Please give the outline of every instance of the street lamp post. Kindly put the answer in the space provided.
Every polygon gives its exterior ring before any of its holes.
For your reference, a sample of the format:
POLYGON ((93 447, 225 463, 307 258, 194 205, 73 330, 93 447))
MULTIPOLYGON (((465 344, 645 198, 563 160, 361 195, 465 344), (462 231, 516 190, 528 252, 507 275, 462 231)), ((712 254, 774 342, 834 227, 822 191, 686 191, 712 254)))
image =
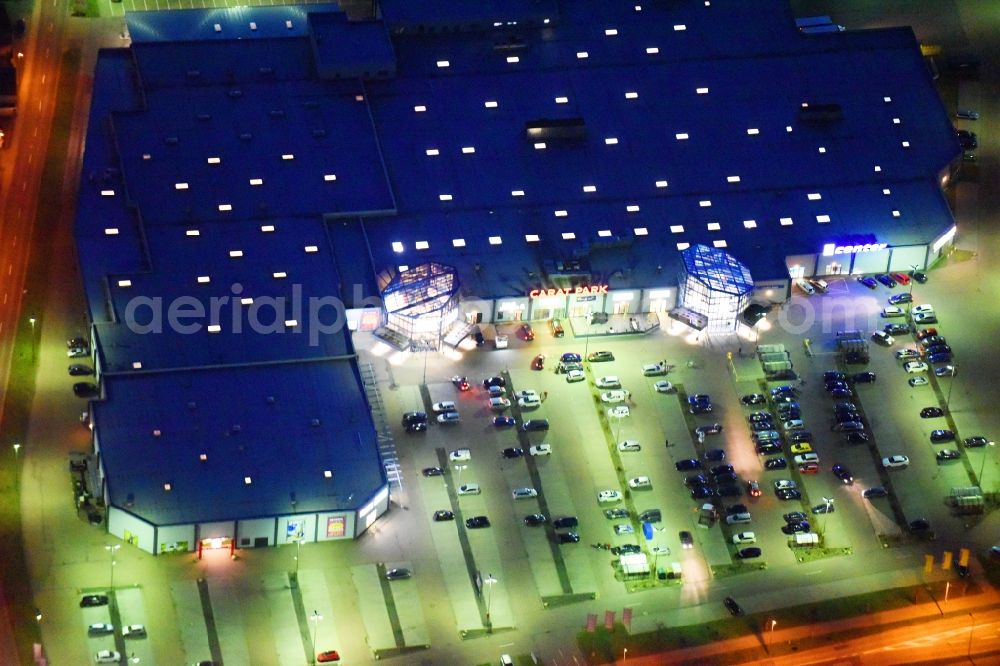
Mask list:
POLYGON ((456 485, 456 487, 460 487, 461 483, 461 477, 462 471, 466 469, 468 465, 455 465, 454 468, 458 471, 458 475, 456 485))
POLYGON ((483 582, 487 586, 486 607, 486 627, 488 632, 492 632, 491 611, 492 586, 499 581, 489 572, 483 582))
POLYGON ((301 537, 296 539, 295 571, 295 576, 297 580, 297 573, 298 575, 300 557, 301 537))
POLYGON ((15 442, 13 445, 13 449, 15 454, 15 477, 18 482, 20 473, 19 468, 19 449, 23 446, 19 443, 15 442))
POLYGON ((776 620, 772 619, 770 622, 769 641, 769 646, 774 644, 773 643, 773 632, 776 625, 776 620))
POLYGON ((110 565, 110 589, 113 593, 114 587, 114 574, 116 562, 115 555, 117 550, 121 548, 120 544, 110 544, 105 546, 105 549, 110 552, 111 556, 110 565))
POLYGON ((35 331, 36 317, 33 315, 29 317, 29 321, 31 328, 32 359, 34 362, 36 355, 36 346, 35 331))
POLYGON ((986 461, 989 455, 990 448, 996 445, 994 441, 989 441, 988 446, 984 448, 983 453, 983 458, 980 469, 978 477, 977 476, 981 493, 985 493, 985 490, 983 480, 983 473, 984 475, 986 461))
POLYGON ((948 392, 946 398, 946 409, 950 410, 950 400, 952 393, 953 388, 956 380, 957 372, 957 365, 953 363, 951 364, 953 369, 952 374, 949 378, 949 387, 948 392))
POLYGON ((834 498, 822 497, 825 506, 823 522, 823 534, 825 537, 825 530, 834 501, 834 498))
POLYGON ((316 664, 316 638, 318 623, 324 618, 318 611, 314 610, 310 616, 310 620, 313 624, 311 651, 311 663, 316 664))

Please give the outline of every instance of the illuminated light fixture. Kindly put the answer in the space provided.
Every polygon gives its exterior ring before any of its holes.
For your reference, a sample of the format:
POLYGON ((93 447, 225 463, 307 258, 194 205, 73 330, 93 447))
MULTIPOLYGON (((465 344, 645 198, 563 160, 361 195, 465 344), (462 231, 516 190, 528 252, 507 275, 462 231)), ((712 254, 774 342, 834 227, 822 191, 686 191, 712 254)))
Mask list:
POLYGON ((502 238, 499 236, 490 236, 489 239, 489 243, 492 245, 501 245, 502 243, 502 238))
POLYGON ((901 122, 900 118, 893 118, 892 120, 893 124, 899 125, 901 122))
POLYGON ((568 97, 562 96, 555 98, 555 103, 558 104, 565 104, 569 102, 568 97))
POLYGON ((709 222, 711 223, 707 223, 707 230, 710 231, 717 231, 721 229, 721 227, 719 223, 715 222, 709 222))
POLYGON ((638 12, 642 11, 642 9, 641 5, 635 5, 634 8, 635 11, 638 12))
POLYGON ((549 18, 545 18, 544 20, 543 18, 543 24, 547 25, 550 23, 550 19, 549 18))
POLYGON ((287 277, 287 273, 283 271, 273 272, 272 277, 275 279, 283 279, 287 277))
POLYGON ((155 437, 160 437, 161 435, 162 434, 160 429, 155 429, 152 431, 152 435, 155 437))
POLYGON ((314 245, 308 245, 304 247, 304 251, 307 253, 317 253, 318 251, 318 246, 314 245))
POLYGON ((618 139, 614 137, 609 137, 605 139, 605 144, 608 145, 617 145, 618 143, 618 139))
POLYGON ((420 113, 425 112, 427 110, 425 105, 417 105, 415 106, 414 107, 414 112, 420 113))
POLYGON ((891 195, 891 190, 887 188, 884 188, 882 191, 883 194, 887 196, 890 195, 891 195))
POLYGON ((131 286, 133 282, 129 279, 122 279, 118 281, 117 285, 122 288, 126 288, 131 286))
POLYGON ((599 230, 598 232, 598 236, 601 237, 610 237, 612 234, 610 230, 599 230))
POLYGON ((207 454, 203 453, 202 452, 199 456, 199 460, 203 462, 207 461, 208 458, 207 454))
POLYGON ((655 184, 656 188, 664 188, 668 187, 668 181, 664 180, 657 180, 655 184))
POLYGON ((248 183, 252 186, 260 186, 264 183, 263 179, 259 178, 251 178, 248 183))
POLYGON ((825 147, 822 147, 822 146, 818 148, 818 152, 823 155, 826 151, 825 147))
POLYGON ((643 227, 637 227, 639 228, 634 228, 633 231, 636 236, 644 236, 648 235, 648 231, 647 228, 643 227))
POLYGON ((244 306, 252 305, 253 301, 253 297, 242 297, 240 300, 241 305, 246 305, 244 306))
POLYGON ((510 193, 512 197, 521 197, 525 195, 524 191, 522 190, 514 190, 510 193))
POLYGON ((185 190, 189 189, 189 184, 185 182, 177 182, 179 183, 175 183, 175 190, 185 190))
POLYGON ((685 31, 686 29, 686 25, 682 24, 677 24, 673 26, 674 31, 685 31))
POLYGON ((709 200, 700 200, 699 203, 699 207, 711 207, 713 203, 709 200))
POLYGON ((605 35, 608 36, 616 36, 618 35, 618 31, 619 30, 611 28, 613 29, 606 29, 605 31, 605 35))
POLYGON ((658 47, 647 47, 646 49, 646 53, 650 55, 655 55, 659 53, 659 51, 658 47))
POLYGON ((641 206, 632 204, 633 205, 627 205, 626 210, 627 212, 632 213, 638 212, 640 211, 640 207, 641 206))
POLYGON ((467 146, 462 148, 462 153, 465 154, 472 154, 476 152, 475 147, 469 146, 467 146))
POLYGON ((670 228, 671 233, 676 233, 674 234, 683 233, 684 229, 683 225, 671 225, 670 228))
POLYGON ((415 250, 425 250, 429 249, 429 243, 426 241, 415 241, 415 250))
POLYGON ((713 246, 717 248, 723 248, 727 247, 727 242, 724 240, 717 240, 713 241, 713 246))
POLYGON ((730 183, 739 183, 742 181, 741 180, 740 176, 727 176, 727 182, 730 183))
POLYGON ((217 209, 221 212, 225 212, 232 211, 232 205, 230 204, 219 204, 217 209))
POLYGON ((407 265, 399 265, 398 267, 398 271, 401 272, 405 272, 409 270, 409 266, 407 265))
POLYGON ((297 326, 298 326, 298 324, 297 320, 293 319, 289 319, 284 321, 284 324, 286 328, 293 328, 297 326))
POLYGON ((438 60, 435 65, 439 68, 446 68, 450 66, 450 62, 447 60, 438 60))
POLYGON ((332 478, 333 474, 331 470, 324 470, 323 474, 324 478, 332 478))
POLYGON ((429 149, 428 148, 425 152, 427 156, 438 156, 440 153, 439 149, 433 148, 429 149))
POLYGON ((205 284, 210 283, 210 276, 198 276, 196 281, 200 284, 205 284))
POLYGON ((271 233, 275 231, 275 229, 274 225, 268 224, 264 224, 266 225, 261 225, 260 230, 265 233, 271 233))
POLYGON ((676 133, 674 137, 678 140, 685 140, 689 139, 689 135, 686 133, 676 133))
POLYGON ((542 150, 546 148, 546 146, 545 142, 538 142, 534 143, 534 148, 537 150, 542 150))
POLYGON ((324 180, 325 182, 329 182, 336 181, 337 177, 335 174, 325 174, 324 176, 324 180))
POLYGON ((163 489, 168 492, 171 491, 172 487, 171 483, 168 482, 163 484, 163 489))
POLYGON ((874 170, 874 172, 878 173, 882 171, 881 166, 877 165, 875 165, 874 170))
POLYGON ((597 191, 597 190, 596 186, 592 185, 587 185, 582 187, 584 193, 592 193, 597 191))
POLYGON ((210 164, 220 164, 221 162, 221 158, 217 157, 211 157, 207 158, 207 163, 210 164))
POLYGON ((288 153, 286 154, 282 154, 280 158, 284 161, 289 161, 294 160, 294 154, 288 153))
POLYGON ((709 88, 707 87, 699 87, 697 88, 696 89, 696 94, 702 95, 709 94, 709 88))
POLYGON ((579 59, 585 59, 589 57, 589 53, 585 51, 581 51, 576 53, 576 57, 579 59))
POLYGON ((484 107, 487 108, 497 108, 499 104, 495 101, 490 100, 492 101, 487 101, 484 103, 484 107))
POLYGON ((230 250, 228 255, 232 258, 236 258, 243 257, 244 255, 243 251, 241 250, 230 250))
POLYGON ((466 241, 461 238, 457 238, 452 240, 452 246, 458 248, 467 246, 466 245, 466 241))
POLYGON ((151 154, 147 153, 143 153, 145 154, 142 154, 142 158, 144 161, 148 161, 151 160, 151 154))
POLYGON ((217 324, 211 324, 207 326, 207 332, 212 333, 217 333, 221 332, 221 325, 217 324))
POLYGON ((892 101, 891 97, 887 96, 886 96, 882 98, 885 103, 891 103, 892 101))
POLYGON ((519 62, 519 57, 517 56, 507 56, 506 58, 506 62, 510 64, 515 64, 519 62))
POLYGON ((757 128, 749 128, 745 131, 748 135, 753 136, 759 135, 759 129, 757 128))
POLYGON ((786 126, 786 128, 785 128, 787 133, 791 133, 793 130, 792 126, 786 126))
POLYGON ((249 476, 245 476, 244 479, 244 484, 247 485, 251 485, 252 483, 252 478, 249 476))
POLYGON ((526 242, 539 242, 540 240, 539 236, 536 234, 526 234, 525 237, 526 242))
POLYGON ((572 240, 576 238, 575 233, 573 232, 562 232, 561 236, 563 240, 572 240))
POLYGON ((554 211, 554 216, 557 217, 564 217, 568 216, 568 211, 564 210, 558 210, 554 211))
POLYGON ((690 246, 690 244, 686 242, 679 242, 676 244, 677 250, 682 251, 688 249, 690 246))
POLYGON ((757 227, 757 224, 755 220, 745 220, 744 219, 743 224, 746 229, 752 229, 757 227))
POLYGON ((444 201, 451 201, 454 197, 450 194, 440 194, 439 196, 439 200, 444 201))
POLYGON ((831 221, 830 215, 822 214, 816 216, 816 219, 818 223, 827 223, 831 221))
POLYGON ((793 219, 789 217, 783 217, 779 219, 781 226, 791 226, 793 223, 793 219))
POLYGON ((638 94, 637 92, 626 92, 625 94, 625 98, 628 99, 637 99, 639 95, 638 94))
POLYGON ((892 210, 892 216, 895 218, 897 218, 901 216, 901 214, 899 210, 892 210))
POLYGON ((196 237, 200 236, 200 230, 196 229, 189 229, 185 231, 185 235, 189 237, 196 237))
POLYGON ((355 96, 355 101, 360 102, 364 101, 364 96, 360 94, 355 96))
POLYGON ((808 200, 811 201, 821 200, 822 198, 821 194, 819 193, 808 193, 807 196, 808 200))
POLYGON ((902 140, 901 145, 903 148, 909 148, 910 146, 910 142, 908 141, 903 141, 902 140))
POLYGON ((293 23, 291 20, 287 20, 286 19, 285 24, 286 29, 292 29, 293 27, 293 23))

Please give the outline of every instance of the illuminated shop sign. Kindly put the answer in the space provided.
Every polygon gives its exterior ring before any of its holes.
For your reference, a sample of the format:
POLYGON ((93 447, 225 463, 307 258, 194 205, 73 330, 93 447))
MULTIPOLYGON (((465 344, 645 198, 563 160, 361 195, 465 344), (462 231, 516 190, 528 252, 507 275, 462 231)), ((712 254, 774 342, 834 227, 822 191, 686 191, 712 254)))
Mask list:
POLYGON ((563 289, 549 288, 551 289, 536 289, 530 290, 528 294, 530 298, 536 298, 552 296, 557 296, 599 294, 607 294, 609 287, 606 285, 593 285, 567 288, 563 289))
POLYGON ((871 243, 851 245, 839 245, 832 243, 828 243, 823 246, 822 256, 831 256, 843 254, 862 253, 867 253, 880 251, 889 247, 888 243, 871 243))

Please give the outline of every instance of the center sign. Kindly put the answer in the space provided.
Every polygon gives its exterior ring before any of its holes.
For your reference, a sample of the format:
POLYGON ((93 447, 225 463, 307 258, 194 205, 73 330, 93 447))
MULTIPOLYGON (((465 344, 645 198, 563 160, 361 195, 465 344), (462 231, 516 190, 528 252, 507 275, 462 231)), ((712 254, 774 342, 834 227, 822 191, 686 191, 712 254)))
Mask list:
POLYGON ((530 290, 528 294, 530 298, 535 298, 553 296, 582 295, 599 294, 607 294, 609 287, 606 285, 594 285, 563 288, 535 289, 530 290))
POLYGON ((842 254, 863 253, 877 252, 888 248, 888 243, 872 243, 852 245, 837 245, 833 243, 828 243, 823 246, 822 256, 830 256, 842 254))

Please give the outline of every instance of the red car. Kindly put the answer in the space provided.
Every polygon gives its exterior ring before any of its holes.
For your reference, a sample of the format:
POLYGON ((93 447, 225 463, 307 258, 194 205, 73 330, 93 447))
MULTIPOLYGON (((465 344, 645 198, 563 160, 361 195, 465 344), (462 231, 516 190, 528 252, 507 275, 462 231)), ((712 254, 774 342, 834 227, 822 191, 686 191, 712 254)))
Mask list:
POLYGON ((819 465, 816 463, 806 463, 799 466, 800 473, 805 474, 815 474, 819 473, 819 465))
POLYGON ((534 340, 534 334, 532 328, 529 324, 526 323, 521 325, 520 330, 520 334, 522 338, 526 341, 530 341, 534 340))
POLYGON ((335 650, 330 650, 319 653, 317 656, 317 662, 323 663, 334 662, 340 661, 339 653, 335 650))
POLYGON ((544 364, 545 356, 539 353, 533 360, 531 366, 533 370, 541 370, 544 368, 544 364))
POLYGON ((933 327, 931 327, 920 330, 917 335, 918 339, 922 340, 928 337, 934 336, 938 334, 937 330, 933 327))
POLYGON ((471 390, 471 387, 466 377, 456 376, 451 378, 451 380, 458 390, 463 392, 471 390))
POLYGON ((904 273, 892 273, 891 277, 895 280, 901 285, 908 285, 911 279, 909 276, 904 273))

